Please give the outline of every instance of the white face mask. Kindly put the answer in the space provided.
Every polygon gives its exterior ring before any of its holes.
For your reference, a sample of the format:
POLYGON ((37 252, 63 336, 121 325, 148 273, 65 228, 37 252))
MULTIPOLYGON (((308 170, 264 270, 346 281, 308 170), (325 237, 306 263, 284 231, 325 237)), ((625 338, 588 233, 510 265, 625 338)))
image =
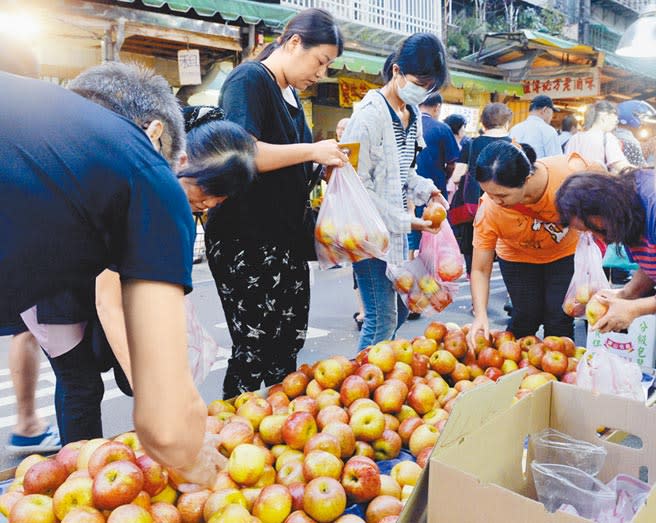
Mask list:
POLYGON ((402 87, 398 87, 397 92, 402 101, 408 105, 418 105, 426 98, 427 94, 427 89, 423 87, 417 85, 410 81, 403 75, 406 81, 406 85, 402 87))

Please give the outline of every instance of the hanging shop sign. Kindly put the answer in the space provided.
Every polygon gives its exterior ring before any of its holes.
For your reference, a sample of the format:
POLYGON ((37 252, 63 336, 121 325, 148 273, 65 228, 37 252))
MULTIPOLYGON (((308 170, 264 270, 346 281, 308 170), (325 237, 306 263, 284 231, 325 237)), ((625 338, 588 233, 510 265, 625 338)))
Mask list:
POLYGON ((531 99, 538 95, 547 95, 554 99, 563 98, 592 97, 600 94, 600 75, 598 69, 592 69, 586 73, 564 74, 557 76, 544 77, 542 76, 530 76, 522 81, 524 94, 523 99, 531 99))
POLYGON ((479 127, 479 117, 480 111, 479 107, 471 107, 458 105, 447 103, 443 103, 440 112, 440 118, 442 121, 451 114, 461 114, 467 121, 465 129, 468 134, 472 134, 477 132, 479 127))
POLYGON ((197 49, 178 50, 178 65, 180 85, 198 85, 202 82, 201 78, 200 59, 199 50, 197 49))
POLYGON ((343 77, 345 78, 339 78, 339 103, 340 107, 349 108, 353 107, 353 104, 361 101, 369 90, 378 88, 380 86, 365 80, 343 77))

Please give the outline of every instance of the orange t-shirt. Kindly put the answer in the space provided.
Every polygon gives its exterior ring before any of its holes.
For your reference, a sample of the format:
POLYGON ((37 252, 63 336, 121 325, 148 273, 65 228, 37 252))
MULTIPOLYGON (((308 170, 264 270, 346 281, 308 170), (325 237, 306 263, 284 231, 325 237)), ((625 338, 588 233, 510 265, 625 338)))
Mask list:
POLYGON ((591 169, 604 171, 603 167, 588 162, 575 152, 565 156, 557 156, 547 157, 537 160, 548 172, 547 188, 538 202, 525 206, 536 216, 530 216, 515 209, 502 207, 494 202, 486 195, 482 196, 474 222, 474 237, 473 244, 475 248, 489 250, 495 249, 498 256, 507 261, 540 264, 549 263, 567 256, 574 254, 578 238, 578 233, 560 225, 555 203, 556 192, 567 176, 583 170, 591 169))

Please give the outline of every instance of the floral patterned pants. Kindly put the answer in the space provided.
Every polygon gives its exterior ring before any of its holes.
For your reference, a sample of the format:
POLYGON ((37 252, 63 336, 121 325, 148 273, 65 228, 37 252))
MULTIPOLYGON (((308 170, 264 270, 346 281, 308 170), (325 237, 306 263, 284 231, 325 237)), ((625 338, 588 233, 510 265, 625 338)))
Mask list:
POLYGON ((308 263, 288 249, 272 245, 254 246, 237 241, 212 240, 206 236, 208 261, 221 301, 233 344, 223 388, 223 398, 230 398, 242 392, 259 389, 262 381, 268 386, 281 382, 287 374, 296 370, 296 358, 305 341, 308 322, 310 293, 308 263))

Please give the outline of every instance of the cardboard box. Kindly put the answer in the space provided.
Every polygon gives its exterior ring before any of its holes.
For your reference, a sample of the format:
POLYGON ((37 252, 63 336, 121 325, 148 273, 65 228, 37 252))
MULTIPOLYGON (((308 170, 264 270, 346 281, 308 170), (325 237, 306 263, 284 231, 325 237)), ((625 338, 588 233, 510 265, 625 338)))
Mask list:
MULTIPOLYGON (((458 416, 462 423, 455 432, 448 434, 448 424, 431 458, 429 470, 428 523, 582 523, 590 520, 560 512, 550 513, 538 502, 530 473, 531 449, 525 459, 524 446, 527 436, 550 427, 582 440, 586 440, 605 447, 608 453, 604 466, 598 476, 601 481, 607 482, 620 472, 639 478, 642 467, 647 467, 647 479, 651 486, 656 475, 656 409, 647 408, 643 403, 614 396, 595 396, 589 391, 558 382, 550 382, 485 423, 480 423, 481 412, 487 405, 463 404, 458 416), (642 448, 632 448, 599 438, 596 431, 600 425, 638 436, 642 441, 642 448)), ((633 519, 635 523, 656 523, 656 489, 652 489, 647 502, 633 519)), ((494 388, 490 392, 494 397, 488 401, 505 405, 508 401, 508 389, 494 388)))
POLYGON ((653 368, 656 362, 656 315, 647 315, 636 318, 630 325, 627 333, 618 333, 612 332, 603 334, 588 328, 586 347, 589 349, 605 348, 610 352, 641 366, 653 368))

